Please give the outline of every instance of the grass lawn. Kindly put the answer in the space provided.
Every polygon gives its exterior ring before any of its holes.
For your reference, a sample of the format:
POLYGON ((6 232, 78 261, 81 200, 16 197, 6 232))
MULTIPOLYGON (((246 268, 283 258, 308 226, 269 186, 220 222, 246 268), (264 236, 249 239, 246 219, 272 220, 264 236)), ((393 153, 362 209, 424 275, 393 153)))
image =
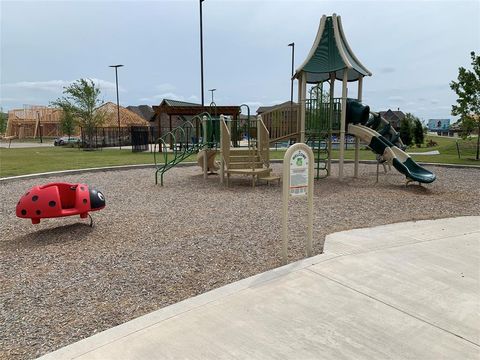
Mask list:
MULTIPOLYGON (((140 164, 153 164, 153 154, 149 152, 139 153, 133 153, 129 150, 108 149, 93 151, 84 151, 73 148, 53 147, 52 147, 0 149, 0 177, 4 177, 50 171, 121 165, 140 164)), ((434 150, 438 150, 441 154, 431 156, 413 155, 414 160, 421 162, 428 162, 473 165, 480 165, 480 162, 475 160, 476 139, 466 140, 458 140, 462 158, 458 158, 456 143, 457 139, 433 136, 426 137, 435 141, 439 144, 433 147, 409 148, 408 152, 426 152, 434 150)), ((374 160, 375 156, 370 150, 360 150, 360 160, 374 160)), ((271 159, 283 159, 284 150, 272 151, 270 155, 271 159)), ((346 150, 345 159, 354 159, 354 150, 346 150)), ((334 151, 331 158, 338 159, 338 151, 334 151)), ((191 156, 185 161, 196 161, 196 156, 191 156)))
POLYGON ((154 163, 153 154, 149 152, 138 153, 134 153, 130 150, 108 149, 92 151, 85 151, 74 148, 52 147, 4 149, 0 148, 0 177, 4 177, 34 173, 51 171, 98 167, 121 165, 140 164, 154 163))

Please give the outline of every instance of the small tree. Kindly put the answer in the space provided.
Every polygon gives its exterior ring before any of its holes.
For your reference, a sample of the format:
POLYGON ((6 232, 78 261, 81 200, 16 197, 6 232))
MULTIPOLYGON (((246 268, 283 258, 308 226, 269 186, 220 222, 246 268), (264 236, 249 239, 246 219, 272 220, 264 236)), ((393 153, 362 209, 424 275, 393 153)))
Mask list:
POLYGON ((81 79, 76 81, 69 86, 65 87, 63 92, 64 96, 51 103, 61 108, 65 113, 69 113, 84 130, 86 132, 89 146, 91 146, 93 137, 94 129, 99 126, 101 126, 105 119, 105 114, 97 109, 104 102, 99 99, 100 95, 100 91, 92 80, 88 79, 81 79))
POLYGON ((70 140, 70 138, 75 130, 76 122, 74 117, 71 111, 66 109, 63 109, 63 113, 60 119, 60 125, 62 133, 67 134, 70 140))
POLYGON ((402 141, 406 146, 410 146, 412 144, 413 136, 412 137, 413 120, 414 116, 412 114, 408 113, 407 113, 404 119, 401 119, 399 133, 400 131, 400 137, 402 141))
POLYGON ((480 154, 480 56, 476 56, 472 50, 471 55, 471 60, 472 70, 468 70, 460 66, 457 81, 452 81, 450 84, 451 89, 458 95, 457 104, 452 106, 452 115, 456 116, 460 116, 460 124, 462 131, 462 138, 470 135, 475 129, 477 133, 476 160, 479 160, 480 154))
POLYGON ((3 110, 4 109, 0 108, 0 133, 2 133, 2 134, 6 132, 7 124, 8 114, 3 112, 3 110))
POLYGON ((423 126, 421 122, 417 117, 414 121, 413 135, 414 143, 415 143, 417 147, 421 147, 424 141, 424 131, 423 126))

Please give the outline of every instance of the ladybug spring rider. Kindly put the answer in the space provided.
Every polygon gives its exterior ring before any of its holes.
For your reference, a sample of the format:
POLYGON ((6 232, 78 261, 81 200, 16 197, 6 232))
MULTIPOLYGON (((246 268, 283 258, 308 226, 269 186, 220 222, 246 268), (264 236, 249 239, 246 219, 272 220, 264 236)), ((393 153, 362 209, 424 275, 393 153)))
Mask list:
POLYGON ((82 218, 90 217, 90 226, 93 226, 93 219, 88 212, 100 210, 105 207, 105 199, 103 194, 94 188, 90 188, 85 184, 55 183, 50 183, 45 185, 33 187, 23 195, 17 204, 16 209, 16 216, 22 218, 30 218, 33 224, 38 224, 42 218, 51 218, 78 215, 82 218))

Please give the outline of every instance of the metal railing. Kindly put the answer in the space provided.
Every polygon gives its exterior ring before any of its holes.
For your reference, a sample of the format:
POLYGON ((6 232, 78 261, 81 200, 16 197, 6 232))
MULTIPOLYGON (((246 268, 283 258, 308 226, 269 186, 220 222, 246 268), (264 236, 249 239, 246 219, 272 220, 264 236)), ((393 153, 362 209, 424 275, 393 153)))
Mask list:
POLYGON ((321 102, 314 98, 305 100, 305 128, 307 133, 312 133, 317 134, 330 131, 336 132, 340 130, 341 110, 341 98, 334 98, 332 106, 329 102, 321 102))
POLYGON ((196 153, 205 148, 211 148, 216 146, 216 139, 213 130, 208 131, 208 124, 210 124, 210 128, 213 129, 213 122, 210 114, 205 112, 196 116, 157 139, 154 148, 154 162, 156 167, 155 178, 155 184, 158 184, 158 176, 160 173, 160 182, 163 187, 163 179, 165 172, 172 168, 177 164, 184 160, 191 155, 196 153), (163 162, 159 162, 156 158, 162 154, 163 162), (206 134, 199 142, 199 134, 206 134), (191 139, 198 139, 196 142, 191 139), (170 151, 167 150, 170 146, 170 151))

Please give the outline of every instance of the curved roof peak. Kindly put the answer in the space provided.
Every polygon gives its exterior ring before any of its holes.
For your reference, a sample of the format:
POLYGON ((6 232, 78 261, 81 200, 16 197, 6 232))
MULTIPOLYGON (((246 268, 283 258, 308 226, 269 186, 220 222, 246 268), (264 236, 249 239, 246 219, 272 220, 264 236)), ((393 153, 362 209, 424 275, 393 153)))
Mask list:
POLYGON ((336 79, 342 80, 344 75, 344 69, 348 69, 347 73, 348 81, 355 81, 364 76, 372 76, 371 72, 360 62, 351 49, 346 39, 343 29, 340 16, 334 14, 331 16, 322 15, 314 43, 306 59, 297 70, 294 77, 298 78, 301 72, 305 72, 307 83, 316 83, 330 79, 330 74, 334 73, 336 79))

